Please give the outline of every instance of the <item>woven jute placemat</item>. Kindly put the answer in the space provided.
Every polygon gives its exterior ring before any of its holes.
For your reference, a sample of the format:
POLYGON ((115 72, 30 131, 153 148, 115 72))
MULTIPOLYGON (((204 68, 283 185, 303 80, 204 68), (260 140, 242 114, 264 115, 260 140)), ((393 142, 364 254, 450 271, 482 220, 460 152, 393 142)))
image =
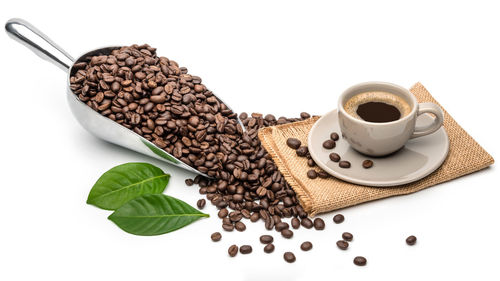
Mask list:
MULTIPOLYGON (((290 137, 298 138, 303 143, 307 143, 307 136, 313 124, 320 117, 315 117, 299 122, 264 128, 259 131, 259 137, 263 145, 270 154, 287 181, 293 188, 304 210, 312 216, 322 213, 378 199, 399 195, 410 194, 428 187, 466 175, 485 168, 494 163, 492 156, 485 151, 443 108, 445 114, 444 127, 450 139, 450 147, 448 155, 442 166, 428 176, 418 181, 412 183, 394 187, 370 187, 353 184, 331 177, 324 179, 319 178, 309 179, 306 175, 306 171, 310 169, 305 158, 298 157, 293 149, 289 148, 286 144, 286 140, 290 137)), ((410 90, 416 97, 419 102, 431 102, 439 104, 424 87, 421 83, 417 83, 410 90)))

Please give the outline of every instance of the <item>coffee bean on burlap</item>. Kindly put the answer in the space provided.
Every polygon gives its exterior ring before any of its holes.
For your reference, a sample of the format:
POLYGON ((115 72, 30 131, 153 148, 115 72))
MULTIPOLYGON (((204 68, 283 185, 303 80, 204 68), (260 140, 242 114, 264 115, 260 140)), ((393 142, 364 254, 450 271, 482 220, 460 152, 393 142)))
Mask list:
POLYGON ((295 138, 288 138, 286 142, 289 147, 293 149, 298 149, 301 145, 301 141, 295 138))

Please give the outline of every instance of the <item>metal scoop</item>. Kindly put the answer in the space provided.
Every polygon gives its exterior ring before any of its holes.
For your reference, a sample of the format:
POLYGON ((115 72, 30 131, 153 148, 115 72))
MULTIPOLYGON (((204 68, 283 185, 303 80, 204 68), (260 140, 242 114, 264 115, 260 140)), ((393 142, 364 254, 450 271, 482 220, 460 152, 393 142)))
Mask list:
MULTIPOLYGON (((75 117, 82 126, 93 135, 104 140, 163 161, 201 175, 207 177, 207 175, 186 164, 157 146, 143 137, 100 114, 92 109, 83 102, 74 94, 70 88, 70 77, 73 73, 72 68, 74 64, 81 61, 87 57, 99 54, 110 54, 112 50, 120 47, 107 47, 94 50, 81 55, 76 61, 65 51, 40 31, 26 21, 21 19, 11 19, 4 25, 8 35, 13 39, 19 42, 27 47, 40 57, 54 64, 67 73, 67 99, 72 112, 75 117)), ((244 127, 239 119, 238 121, 244 130, 244 127)))

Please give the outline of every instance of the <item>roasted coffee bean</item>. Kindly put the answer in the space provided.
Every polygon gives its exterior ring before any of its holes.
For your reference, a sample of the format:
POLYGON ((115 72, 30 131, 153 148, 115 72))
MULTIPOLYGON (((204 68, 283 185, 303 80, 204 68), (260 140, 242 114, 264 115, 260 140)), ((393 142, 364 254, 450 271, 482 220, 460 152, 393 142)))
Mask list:
POLYGON ((329 174, 326 172, 322 170, 317 172, 318 177, 322 178, 324 179, 329 177, 329 174))
POLYGON ((316 166, 316 164, 314 160, 312 159, 308 159, 307 161, 307 165, 310 167, 312 167, 316 166))
POLYGON ((222 227, 224 230, 229 232, 234 230, 234 225, 230 224, 223 224, 222 227))
POLYGON ((308 151, 308 147, 306 146, 302 146, 300 147, 296 150, 296 154, 301 157, 303 157, 307 156, 309 152, 308 151))
POLYGON ((323 219, 319 218, 315 218, 313 224, 315 229, 318 230, 323 230, 325 227, 325 223, 323 219))
POLYGON ((312 169, 307 171, 307 176, 308 178, 313 179, 317 178, 317 174, 315 170, 312 169))
POLYGON ((362 162, 362 166, 366 169, 371 168, 373 165, 373 161, 371 160, 365 160, 362 162))
POLYGON ((231 245, 228 249, 228 253, 230 257, 233 257, 237 255, 238 251, 238 246, 236 245, 231 245))
POLYGON ((273 242, 274 239, 273 238, 271 235, 263 235, 261 236, 260 237, 260 242, 264 244, 268 244, 273 242))
POLYGON ((348 232, 344 232, 342 235, 342 238, 346 241, 351 241, 353 240, 353 236, 352 234, 348 232))
POLYGON ((329 156, 330 160, 334 162, 339 162, 341 158, 339 155, 340 154, 334 153, 330 153, 329 156))
POLYGON ((284 260, 289 263, 292 263, 296 261, 296 259, 295 255, 291 252, 285 252, 284 255, 284 260))
POLYGON ((229 213, 227 209, 225 208, 223 208, 219 210, 218 215, 219 218, 223 218, 227 217, 228 213, 229 213))
POLYGON ((214 232, 211 236, 212 241, 214 241, 215 242, 220 241, 222 236, 220 232, 214 232))
POLYGON ((406 238, 406 243, 409 245, 415 245, 416 241, 417 243, 417 238, 414 236, 412 235, 406 238))
POLYGON ((313 223, 310 219, 306 217, 307 218, 303 218, 301 221, 301 225, 306 228, 309 229, 313 227, 313 223))
POLYGON ((311 242, 307 241, 305 242, 303 242, 300 247, 303 251, 307 251, 311 250, 313 246, 311 242))
POLYGON ((276 224, 275 223, 275 227, 276 231, 280 232, 285 229, 288 229, 289 228, 289 224, 285 222, 280 222, 276 224))
POLYGON ((250 254, 252 251, 252 247, 249 245, 242 245, 239 250, 241 254, 250 254))
POLYGON ((298 149, 301 145, 301 141, 295 138, 288 138, 286 142, 289 147, 293 149, 298 149))
POLYGON ((204 199, 200 199, 197 201, 197 205, 198 209, 202 209, 204 208, 206 204, 206 200, 204 199))
POLYGON ((336 141, 340 138, 339 137, 338 133, 334 132, 333 131, 330 135, 330 139, 334 141, 336 141))
POLYGON ((272 253, 274 251, 275 247, 272 243, 267 244, 264 248, 264 252, 267 253, 272 253))
POLYGON ((259 213, 255 212, 250 216, 250 221, 253 222, 255 222, 259 220, 260 218, 259 213))
POLYGON ((351 165, 349 161, 348 161, 343 160, 339 162, 339 167, 344 168, 350 168, 351 165))
POLYGON ((342 214, 338 214, 333 217, 333 221, 337 224, 339 224, 343 222, 345 218, 344 217, 342 214))
POLYGON ((236 230, 241 232, 246 230, 246 226, 243 222, 239 221, 235 223, 235 228, 236 230))
POLYGON ((289 239, 293 237, 293 231, 292 231, 288 229, 285 229, 281 231, 282 236, 285 238, 289 239))
POLYGON ((332 149, 334 148, 336 144, 335 145, 335 141, 331 140, 327 140, 323 142, 323 147, 326 149, 332 149))
POLYGON ((291 222, 292 228, 297 229, 300 227, 300 223, 299 219, 294 217, 294 218, 291 219, 291 222))
POLYGON ((360 266, 365 266, 367 262, 366 258, 365 258, 361 256, 356 256, 358 257, 355 257, 353 261, 355 265, 360 266))
POLYGON ((336 242, 337 247, 342 250, 346 250, 348 248, 349 244, 349 243, 343 240, 340 240, 336 242))
POLYGON ((309 113, 305 112, 301 112, 300 115, 301 118, 303 119, 307 119, 311 117, 309 113))

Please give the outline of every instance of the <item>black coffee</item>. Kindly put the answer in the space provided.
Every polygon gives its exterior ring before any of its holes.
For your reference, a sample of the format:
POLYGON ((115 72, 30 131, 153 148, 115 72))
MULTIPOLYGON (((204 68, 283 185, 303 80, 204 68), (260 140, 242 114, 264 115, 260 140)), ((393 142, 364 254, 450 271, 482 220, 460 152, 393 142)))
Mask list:
POLYGON ((385 122, 389 122, 398 120, 401 116, 401 112, 395 106, 382 102, 368 102, 363 104, 359 105, 356 111, 359 117, 368 122, 381 123, 385 122))

